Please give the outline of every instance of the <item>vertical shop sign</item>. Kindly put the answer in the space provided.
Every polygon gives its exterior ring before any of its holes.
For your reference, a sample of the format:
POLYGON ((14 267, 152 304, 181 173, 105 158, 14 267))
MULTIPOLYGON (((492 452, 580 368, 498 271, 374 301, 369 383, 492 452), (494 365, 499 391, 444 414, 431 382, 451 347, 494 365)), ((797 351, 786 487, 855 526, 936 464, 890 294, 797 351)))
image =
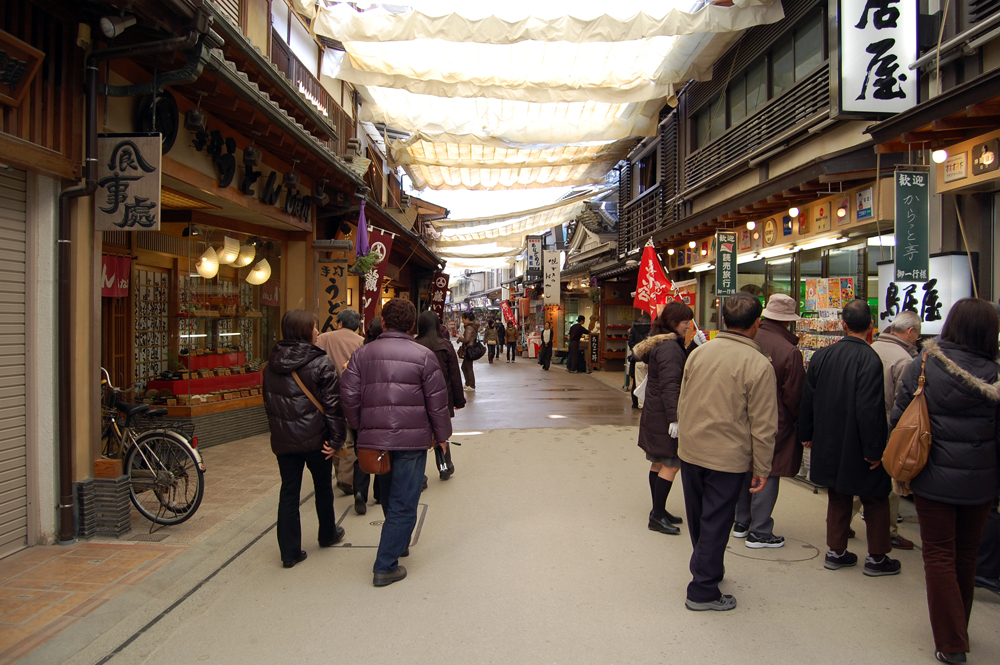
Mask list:
POLYGON ((382 280, 387 266, 393 240, 393 236, 381 230, 372 228, 368 236, 371 250, 377 253, 379 261, 375 267, 361 277, 363 285, 362 294, 363 318, 366 331, 367 326, 376 315, 377 307, 381 301, 382 289, 382 280))
POLYGON ((543 254, 544 268, 544 301, 546 305, 559 305, 560 299, 560 284, 561 252, 552 250, 544 250, 543 254))
POLYGON ((131 272, 131 258, 126 256, 102 255, 102 266, 101 293, 102 297, 122 298, 128 296, 131 272))
POLYGON ((131 231, 160 230, 161 142, 160 133, 144 134, 100 134, 98 140, 98 187, 95 197, 95 231, 131 231))
POLYGON ((347 294, 346 296, 347 259, 340 259, 330 263, 326 262, 319 264, 320 314, 319 319, 321 323, 319 329, 321 333, 334 330, 336 318, 340 311, 346 307, 347 294))
POLYGON ((737 234, 733 232, 718 232, 716 236, 717 257, 716 276, 716 294, 719 298, 734 295, 737 291, 737 265, 736 261, 737 255, 737 234))
POLYGON ((505 320, 507 324, 515 324, 515 321, 512 309, 508 301, 501 302, 501 311, 505 320))
POLYGON ((929 223, 930 199, 928 172, 927 168, 910 167, 895 171, 895 245, 896 249, 895 266, 895 279, 916 282, 926 282, 928 278, 929 262, 929 223))
POLYGON ((840 37, 839 44, 840 110, 844 113, 891 114, 907 110, 917 103, 917 74, 908 67, 916 60, 918 52, 918 31, 917 26, 919 7, 917 0, 840 0, 840 37))
POLYGON ((599 363, 599 333, 592 331, 590 333, 590 363, 593 365, 599 363))
POLYGON ((542 240, 541 236, 526 236, 526 276, 529 280, 541 278, 543 271, 542 264, 542 240))
POLYGON ((435 272, 432 279, 430 310, 434 312, 443 320, 444 306, 447 290, 450 278, 448 274, 440 272, 435 272))

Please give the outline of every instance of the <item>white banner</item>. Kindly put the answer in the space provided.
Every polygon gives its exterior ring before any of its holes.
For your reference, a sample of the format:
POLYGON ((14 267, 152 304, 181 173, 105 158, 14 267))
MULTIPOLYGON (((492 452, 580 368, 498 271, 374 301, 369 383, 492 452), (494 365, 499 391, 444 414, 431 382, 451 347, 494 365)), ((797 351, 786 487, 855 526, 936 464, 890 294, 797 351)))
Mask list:
POLYGON ((562 252, 553 250, 543 250, 544 290, 544 303, 547 305, 559 305, 560 299, 560 277, 562 257, 561 256, 562 252))
POLYGON ((907 110, 918 103, 917 73, 907 67, 916 60, 918 52, 918 31, 917 26, 919 7, 917 0, 892 0, 876 2, 869 0, 840 0, 840 83, 841 111, 845 113, 863 113, 892 114, 907 110))
POLYGON ((879 263, 878 268, 879 291, 878 295, 879 315, 876 326, 883 331, 900 311, 909 310, 917 313, 922 322, 921 333, 925 335, 939 335, 942 329, 944 321, 953 304, 960 299, 972 296, 971 277, 967 255, 963 254, 931 256, 929 263, 929 279, 925 282, 894 281, 894 262, 879 263))

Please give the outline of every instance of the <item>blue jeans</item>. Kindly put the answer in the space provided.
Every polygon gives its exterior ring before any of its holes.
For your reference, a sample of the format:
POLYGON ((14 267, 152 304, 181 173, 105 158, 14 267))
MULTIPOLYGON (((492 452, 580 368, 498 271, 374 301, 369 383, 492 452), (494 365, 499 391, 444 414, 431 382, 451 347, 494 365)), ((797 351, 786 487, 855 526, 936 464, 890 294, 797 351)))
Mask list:
POLYGON ((376 573, 394 572, 398 567, 398 558, 408 546, 417 518, 417 510, 426 466, 427 450, 390 452, 391 472, 375 477, 379 486, 380 500, 385 518, 383 523, 378 551, 373 570, 376 573))

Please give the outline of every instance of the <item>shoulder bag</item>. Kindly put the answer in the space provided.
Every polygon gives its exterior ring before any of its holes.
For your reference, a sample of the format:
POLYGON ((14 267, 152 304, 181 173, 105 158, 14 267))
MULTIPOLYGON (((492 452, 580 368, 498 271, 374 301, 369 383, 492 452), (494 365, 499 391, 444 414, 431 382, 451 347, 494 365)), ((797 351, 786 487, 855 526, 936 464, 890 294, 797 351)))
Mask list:
POLYGON ((890 435, 882 457, 882 464, 888 474, 894 479, 906 483, 918 475, 927 462, 932 439, 929 413, 925 392, 925 371, 927 356, 925 352, 922 362, 918 385, 912 399, 890 435))
MULTIPOLYGON (((322 405, 312 393, 306 387, 296 371, 292 370, 291 374, 295 382, 305 395, 313 404, 317 408, 321 414, 325 414, 325 411, 322 405)), ((334 452, 334 455, 339 458, 346 458, 349 453, 347 446, 343 446, 334 452)))
POLYGON ((385 451, 365 448, 357 448, 357 457, 361 471, 367 474, 383 475, 391 471, 391 465, 389 451, 385 451))
POLYGON ((486 348, 477 338, 474 343, 469 346, 465 349, 464 358, 472 361, 476 361, 484 356, 486 352, 486 348))

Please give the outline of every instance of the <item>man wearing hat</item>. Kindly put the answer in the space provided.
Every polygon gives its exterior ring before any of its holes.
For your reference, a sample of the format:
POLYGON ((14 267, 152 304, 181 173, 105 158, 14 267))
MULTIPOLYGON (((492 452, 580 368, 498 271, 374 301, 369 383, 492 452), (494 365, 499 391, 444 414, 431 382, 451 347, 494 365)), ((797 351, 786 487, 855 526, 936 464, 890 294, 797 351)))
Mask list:
POLYGON ((762 313, 763 320, 754 340, 770 357, 776 378, 778 405, 778 424, 769 480, 763 490, 754 494, 749 492, 753 472, 748 472, 737 506, 733 536, 746 539, 746 548, 777 548, 784 546, 784 537, 774 535, 772 513, 778 494, 780 477, 794 477, 798 472, 802 462, 803 448, 797 437, 797 423, 805 377, 803 357, 797 346, 798 338, 789 329, 791 322, 801 320, 796 314, 796 302, 786 294, 773 294, 762 313))

